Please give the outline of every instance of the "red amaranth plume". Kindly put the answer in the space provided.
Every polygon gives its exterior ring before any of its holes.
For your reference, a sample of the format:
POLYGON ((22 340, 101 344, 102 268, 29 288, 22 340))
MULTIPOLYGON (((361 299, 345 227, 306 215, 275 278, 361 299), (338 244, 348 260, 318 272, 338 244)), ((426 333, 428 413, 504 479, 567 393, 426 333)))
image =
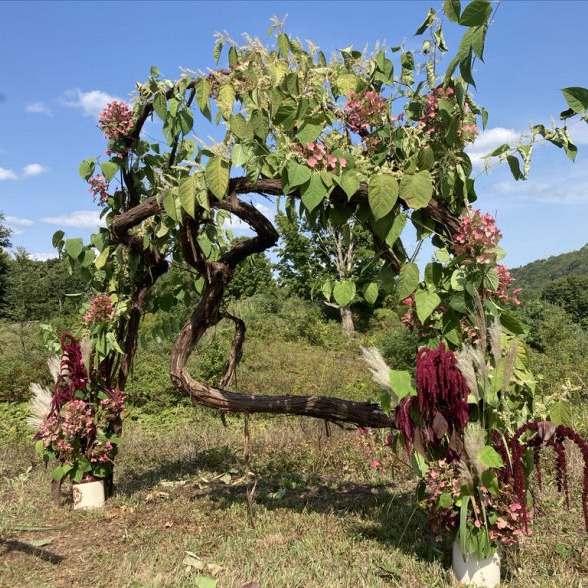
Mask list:
POLYGON ((396 410, 395 418, 396 426, 404 437, 406 448, 412 443, 418 451, 424 452, 426 444, 432 449, 447 445, 442 442, 446 435, 463 431, 468 421, 468 408, 467 399, 469 391, 465 379, 457 366, 457 361, 453 352, 440 343, 438 349, 420 348, 417 354, 415 376, 417 388, 417 396, 403 398, 396 410), (418 421, 415 421, 415 414, 419 414, 418 421))
POLYGON ((88 379, 88 374, 84 365, 82 353, 79 343, 70 333, 63 333, 61 337, 61 348, 60 369, 59 376, 55 383, 54 392, 51 407, 51 413, 59 412, 60 408, 74 397, 75 391, 85 389, 88 379))
POLYGON ((440 342, 438 349, 430 349, 422 346, 417 353, 415 378, 417 387, 419 408, 423 419, 432 425, 438 413, 442 414, 447 423, 449 433, 454 430, 463 431, 468 421, 468 408, 467 399, 469 392, 465 379, 457 366, 456 356, 440 342))
MULTIPOLYGON (((537 422, 533 421, 521 426, 507 441, 510 452, 511 459, 505 462, 507 469, 514 481, 513 486, 516 494, 523 508, 523 515, 526 526, 527 517, 525 480, 522 461, 523 452, 530 447, 536 455, 540 446, 544 444, 553 447, 556 453, 556 477, 558 490, 565 492, 566 502, 569 506, 567 471, 567 466, 564 441, 567 439, 575 443, 581 453, 584 464, 583 473, 583 487, 581 499, 585 527, 588 532, 588 443, 574 430, 561 424, 557 426, 548 421, 537 422), (529 431, 534 431, 526 441, 521 441, 522 434, 529 431)), ((493 441, 500 454, 506 453, 503 443, 499 435, 493 435, 493 441)), ((539 461, 535 458, 536 466, 539 461)))

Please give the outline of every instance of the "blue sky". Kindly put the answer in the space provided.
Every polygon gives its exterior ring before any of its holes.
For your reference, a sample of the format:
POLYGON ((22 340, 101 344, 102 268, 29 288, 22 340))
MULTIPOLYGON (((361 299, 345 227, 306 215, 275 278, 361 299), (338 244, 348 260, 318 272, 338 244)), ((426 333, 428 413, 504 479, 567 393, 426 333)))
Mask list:
MULTIPOLYGON (((82 159, 102 153, 106 146, 96 125, 98 112, 112 96, 129 100, 135 82, 145 80, 153 64, 168 78, 178 77, 181 67, 196 69, 212 66, 213 34, 225 30, 238 41, 244 31, 265 41, 271 16, 287 17, 285 31, 319 45, 326 54, 350 44, 359 49, 371 48, 378 39, 390 46, 404 42, 407 48, 420 46, 420 40, 412 36, 430 6, 439 9, 442 1, 297 1, 208 2, 60 2, 0 1, 0 208, 14 232, 12 241, 40 259, 54 255, 50 236, 61 227, 69 237, 89 235, 97 226, 99 211, 76 169, 82 159)), ((477 101, 490 111, 489 127, 472 149, 473 159, 504 139, 510 140, 528 128, 529 121, 547 123, 566 107, 558 88, 569 86, 588 86, 586 27, 588 20, 588 1, 539 1, 505 0, 499 6, 486 42, 485 63, 476 62, 477 101)), ((476 206, 495 214, 503 235, 507 264, 512 267, 584 246, 588 241, 588 125, 582 123, 571 128, 581 151, 573 164, 555 147, 539 146, 529 180, 516 183, 504 169, 494 169, 475 180, 479 197, 476 206)), ((455 48, 456 26, 445 30, 451 48, 455 48)))

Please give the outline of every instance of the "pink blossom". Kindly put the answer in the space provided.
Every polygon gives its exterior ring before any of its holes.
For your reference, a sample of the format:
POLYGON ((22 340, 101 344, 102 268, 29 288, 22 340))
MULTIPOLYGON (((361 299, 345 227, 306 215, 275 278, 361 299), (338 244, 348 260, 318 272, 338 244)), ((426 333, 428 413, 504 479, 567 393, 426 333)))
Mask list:
POLYGON ((386 99, 377 92, 370 90, 365 90, 361 92, 351 92, 344 107, 347 126, 351 131, 359 134, 360 136, 365 137, 369 134, 369 128, 379 126, 384 122, 388 109, 388 103, 386 99))
POLYGON ((110 320, 113 316, 115 311, 110 298, 109 294, 97 294, 90 302, 87 309, 82 317, 85 323, 89 326, 96 323, 110 320))
POLYGON ((466 261, 472 261, 478 263, 484 263, 496 260, 496 253, 494 250, 497 246, 501 238, 501 234, 498 228, 496 227, 494 218, 488 213, 482 215, 479 210, 471 210, 462 215, 459 228, 454 236, 452 248, 455 254, 464 256, 466 261))
POLYGON ((119 100, 111 100, 100 113, 98 126, 102 131, 107 139, 120 139, 128 136, 133 127, 133 115, 132 111, 127 104, 119 100))
POLYGON ((318 171, 326 170, 327 171, 336 171, 338 167, 345 167, 347 161, 342 157, 336 157, 332 155, 327 147, 322 143, 317 141, 315 142, 307 142, 304 146, 300 144, 293 145, 293 150, 304 157, 307 165, 312 169, 318 171))
POLYGON ((88 191, 93 194, 93 198, 95 201, 97 197, 100 205, 103 205, 107 200, 109 196, 108 191, 109 183, 102 174, 97 174, 87 179, 89 186, 88 191))

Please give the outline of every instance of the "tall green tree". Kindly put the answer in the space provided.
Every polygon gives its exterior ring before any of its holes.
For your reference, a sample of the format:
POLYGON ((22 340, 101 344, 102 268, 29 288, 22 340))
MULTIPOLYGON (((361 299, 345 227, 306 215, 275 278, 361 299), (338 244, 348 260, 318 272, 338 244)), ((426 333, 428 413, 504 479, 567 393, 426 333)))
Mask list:
POLYGON ((569 274, 553 281, 544 288, 541 297, 548 302, 559 306, 565 310, 576 324, 583 328, 588 328, 588 274, 569 274))
POLYGON ((354 218, 335 220, 327 214, 328 209, 323 209, 308 218, 292 217, 279 213, 276 217, 276 223, 280 237, 280 244, 277 250, 279 262, 275 265, 280 283, 302 298, 309 299, 324 298, 325 303, 337 309, 340 315, 343 331, 349 333, 354 331, 352 305, 368 297, 368 303, 373 304, 377 297, 377 287, 374 282, 382 262, 374 258, 373 241, 369 232, 354 218), (362 297, 361 286, 366 286, 362 297))
POLYGON ((0 312, 5 303, 6 286, 9 263, 9 256, 7 250, 11 245, 10 237, 13 231, 5 224, 5 217, 3 212, 0 212, 0 312))

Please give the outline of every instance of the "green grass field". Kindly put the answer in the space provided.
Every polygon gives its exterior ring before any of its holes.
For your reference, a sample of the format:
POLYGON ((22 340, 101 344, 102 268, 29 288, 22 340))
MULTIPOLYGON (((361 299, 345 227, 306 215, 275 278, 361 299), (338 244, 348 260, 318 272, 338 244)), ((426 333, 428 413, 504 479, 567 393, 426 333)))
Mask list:
MULTIPOLYGON (((101 511, 72 511, 70 487, 64 484, 61 505, 51 503, 50 474, 36 456, 24 422, 25 404, 0 403, 0 586, 197 587, 237 588, 248 581, 257 580, 263 588, 318 587, 456 586, 451 573, 447 538, 435 538, 424 515, 415 508, 413 475, 404 454, 394 455, 383 444, 383 432, 364 435, 316 420, 293 417, 251 416, 248 420, 249 437, 246 444, 244 416, 228 415, 226 428, 217 414, 173 397, 165 373, 164 348, 153 345, 139 356, 128 394, 142 407, 130 407, 125 415, 123 438, 115 474, 116 494, 101 511), (22 530, 29 527, 52 527, 41 530, 22 530)), ((359 357, 358 346, 365 338, 327 340, 297 340, 266 334, 252 337, 238 372, 238 390, 322 394, 364 399, 378 396, 359 357)), ((584 531, 580 501, 582 470, 578 456, 570 452, 572 505, 569 512, 556 491, 549 459, 544 460, 544 491, 536 496, 534 533, 518 548, 503 552, 503 585, 515 587, 588 587, 588 534, 584 531)), ((214 372, 215 338, 192 369, 214 372)), ((577 408, 577 421, 587 423, 585 408, 577 408)))

